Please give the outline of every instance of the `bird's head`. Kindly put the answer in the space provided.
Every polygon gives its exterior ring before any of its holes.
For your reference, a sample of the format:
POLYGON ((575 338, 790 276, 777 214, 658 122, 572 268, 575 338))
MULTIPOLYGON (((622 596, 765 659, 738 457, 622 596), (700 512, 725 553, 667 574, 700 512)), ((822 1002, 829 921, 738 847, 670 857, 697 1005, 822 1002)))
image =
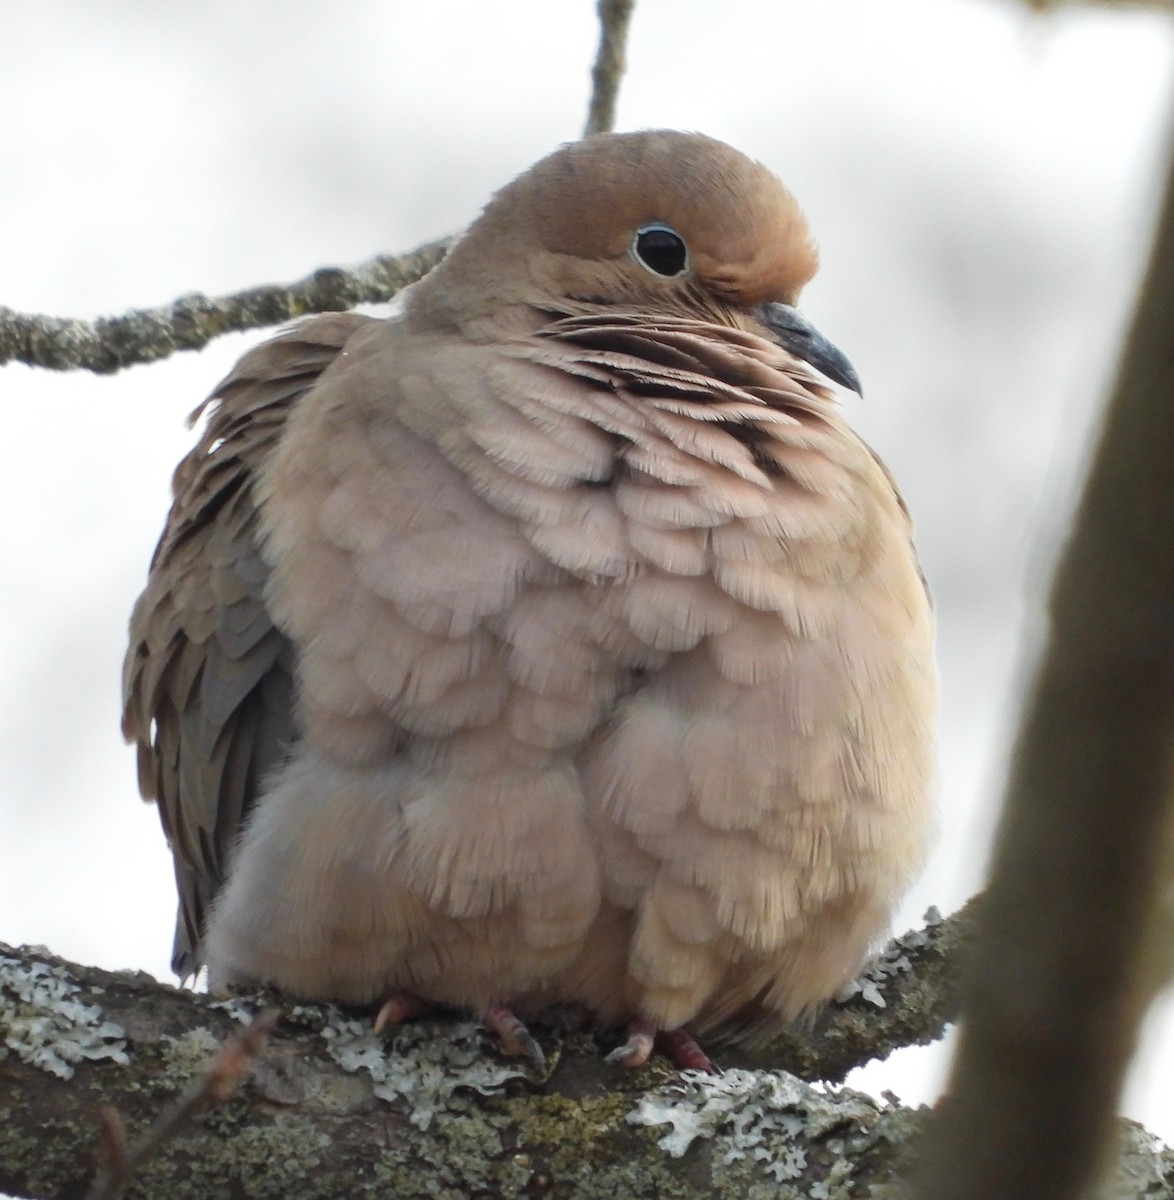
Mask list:
POLYGON ((859 391, 856 375, 847 359, 793 308, 801 290, 814 274, 819 259, 806 222, 793 196, 766 167, 719 141, 700 134, 669 130, 599 135, 559 148, 499 191, 437 269, 419 288, 412 302, 432 315, 457 321, 469 332, 522 312, 575 316, 621 309, 663 318, 696 318, 764 333, 838 382, 859 391))

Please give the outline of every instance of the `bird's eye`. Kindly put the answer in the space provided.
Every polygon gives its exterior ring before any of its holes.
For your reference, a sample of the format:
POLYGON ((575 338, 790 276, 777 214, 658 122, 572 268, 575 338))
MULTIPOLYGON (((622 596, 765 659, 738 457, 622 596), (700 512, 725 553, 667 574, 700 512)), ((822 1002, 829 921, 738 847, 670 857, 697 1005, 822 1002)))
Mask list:
POLYGON ((666 277, 674 277, 684 273, 688 266, 688 253, 684 241, 674 230, 663 224, 648 224, 637 231, 631 246, 631 253, 638 263, 655 274, 666 277))

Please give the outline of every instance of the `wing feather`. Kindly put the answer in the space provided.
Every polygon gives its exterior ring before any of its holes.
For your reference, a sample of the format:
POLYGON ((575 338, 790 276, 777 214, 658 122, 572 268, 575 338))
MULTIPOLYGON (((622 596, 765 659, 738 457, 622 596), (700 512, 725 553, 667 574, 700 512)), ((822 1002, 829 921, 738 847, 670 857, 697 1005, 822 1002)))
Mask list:
POLYGON ((179 902, 172 966, 185 978, 200 969, 203 926, 208 907, 225 879, 228 856, 264 778, 285 759, 297 733, 292 708, 293 649, 267 611, 263 592, 269 573, 258 543, 258 508, 252 491, 259 469, 280 438, 289 413, 369 317, 344 312, 317 317, 289 329, 248 353, 192 416, 208 415, 201 439, 174 472, 172 509, 152 560, 147 584, 134 609, 124 670, 123 735, 138 747, 139 787, 145 799, 156 801, 174 855, 179 902))

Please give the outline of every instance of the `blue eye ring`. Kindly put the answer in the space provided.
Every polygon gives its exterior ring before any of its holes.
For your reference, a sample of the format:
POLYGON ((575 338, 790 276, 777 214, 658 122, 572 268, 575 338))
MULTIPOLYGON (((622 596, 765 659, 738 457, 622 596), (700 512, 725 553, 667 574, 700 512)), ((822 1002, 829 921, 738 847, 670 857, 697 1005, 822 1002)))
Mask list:
POLYGON ((662 278, 676 278, 688 273, 690 266, 688 250, 684 240, 676 230, 661 222, 653 222, 643 226, 636 231, 629 249, 634 260, 646 270, 662 278))

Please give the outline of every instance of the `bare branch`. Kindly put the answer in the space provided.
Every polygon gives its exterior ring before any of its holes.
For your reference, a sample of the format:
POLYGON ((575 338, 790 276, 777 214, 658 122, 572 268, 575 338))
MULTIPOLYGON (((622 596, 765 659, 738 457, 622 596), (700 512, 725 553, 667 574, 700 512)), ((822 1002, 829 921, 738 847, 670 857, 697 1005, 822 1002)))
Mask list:
MULTIPOLYGON (((905 1141, 920 1126, 917 1114, 847 1091, 826 1094, 782 1072, 730 1070, 720 1077, 679 1076, 658 1059, 641 1071, 627 1072, 605 1063, 597 1040, 583 1034, 543 1038, 554 1070, 537 1083, 517 1063, 495 1058, 491 1040, 466 1021, 412 1021, 382 1040, 372 1032, 369 1014, 358 1019, 330 1008, 291 1008, 248 1082, 228 1104, 200 1112, 183 1099, 173 1108, 192 1117, 178 1134, 158 1138, 160 1098, 208 1091, 207 1079, 192 1083, 211 1046, 221 1041, 250 1006, 166 987, 143 975, 105 972, 62 962, 40 951, 0 949, 0 1027, 9 1053, 0 1063, 0 1190, 31 1197, 77 1198, 91 1169, 82 1137, 97 1103, 114 1104, 130 1129, 148 1129, 159 1150, 129 1181, 128 1196, 215 1200, 220 1197, 376 1197, 574 1195, 582 1200, 649 1199, 666 1194, 689 1200, 760 1193, 785 1176, 802 1195, 832 1176, 844 1197, 868 1195, 870 1185, 894 1184, 905 1141), (74 1063, 69 1080, 52 1068, 55 1054, 74 1063)), ((105 1137, 115 1162, 135 1156, 117 1128, 105 1137)))
POLYGON ((971 978, 966 982, 962 1039, 922 1194, 935 1200, 1051 1200, 1081 1195, 1108 1151, 1112 1118, 1140 1022, 1160 974, 1154 962, 1153 931, 1162 921, 1170 884, 1170 810, 1174 787, 1174 403, 1174 155, 1155 245, 1072 534, 1053 583, 1050 640, 1020 733, 971 978))
POLYGON ((445 255, 450 239, 434 241, 400 256, 379 255, 356 267, 322 267, 303 280, 283 285, 267 285, 216 298, 193 293, 160 308, 135 310, 118 317, 88 321, 18 313, 0 305, 0 365, 13 361, 56 370, 86 369, 96 373, 111 373, 131 365, 163 359, 178 350, 199 350, 220 334, 272 326, 310 313, 347 310, 361 303, 385 302, 433 268, 445 255))
POLYGON ((600 40, 592 74, 593 87, 584 137, 614 129, 617 98, 621 81, 626 68, 626 43, 635 0, 596 0, 600 24, 600 40))
MULTIPOLYGON (((443 238, 400 256, 380 255, 353 268, 326 267, 295 283, 260 286, 213 299, 198 293, 179 298, 168 305, 90 321, 21 313, 0 305, 0 366, 12 361, 55 370, 85 369, 97 373, 112 373, 131 365, 159 360, 179 350, 199 350, 220 334, 273 326, 310 313, 347 310, 361 303, 385 302, 437 265, 452 242, 443 238)), ((593 90, 586 133, 610 129, 614 123, 616 99, 624 68, 625 44, 635 0, 599 0, 600 42, 593 73, 593 90)))
MULTIPOLYGON (((668 1195, 687 1200, 756 1195, 862 1197, 893 1194, 924 1116, 844 1089, 828 1092, 781 1071, 728 1069, 718 1076, 672 1073, 658 1058, 639 1072, 620 1071, 604 1062, 597 1040, 581 1034, 544 1039, 553 1070, 545 1081, 532 1081, 514 1061, 500 1062, 474 1025, 458 1021, 412 1021, 382 1040, 372 1033, 369 1014, 358 1020, 333 1008, 290 1008, 249 1078, 228 1103, 197 1113, 128 1183, 131 1200, 217 1200, 243 1196, 302 1200, 377 1197, 573 1195, 579 1200, 645 1200, 668 1195)), ((87 1129, 98 1104, 115 1104, 131 1129, 156 1126, 158 1110, 202 1074, 208 1055, 249 1011, 247 1001, 222 1002, 159 984, 146 975, 107 972, 63 962, 39 950, 0 948, 0 1191, 59 1200, 80 1196, 91 1170, 87 1129)), ((1136 1126, 1123 1125, 1122 1184, 1114 1199, 1170 1197, 1151 1182, 1174 1173, 1174 1156, 1136 1126)), ((125 1132, 106 1134, 115 1160, 129 1156, 125 1132)))
POLYGON ((118 1180, 123 1181, 128 1180, 132 1172, 128 1134, 120 1113, 111 1105, 103 1105, 98 1113, 100 1127, 99 1148, 99 1172, 89 1194, 91 1199, 105 1191, 108 1196, 112 1193, 102 1185, 118 1180))

